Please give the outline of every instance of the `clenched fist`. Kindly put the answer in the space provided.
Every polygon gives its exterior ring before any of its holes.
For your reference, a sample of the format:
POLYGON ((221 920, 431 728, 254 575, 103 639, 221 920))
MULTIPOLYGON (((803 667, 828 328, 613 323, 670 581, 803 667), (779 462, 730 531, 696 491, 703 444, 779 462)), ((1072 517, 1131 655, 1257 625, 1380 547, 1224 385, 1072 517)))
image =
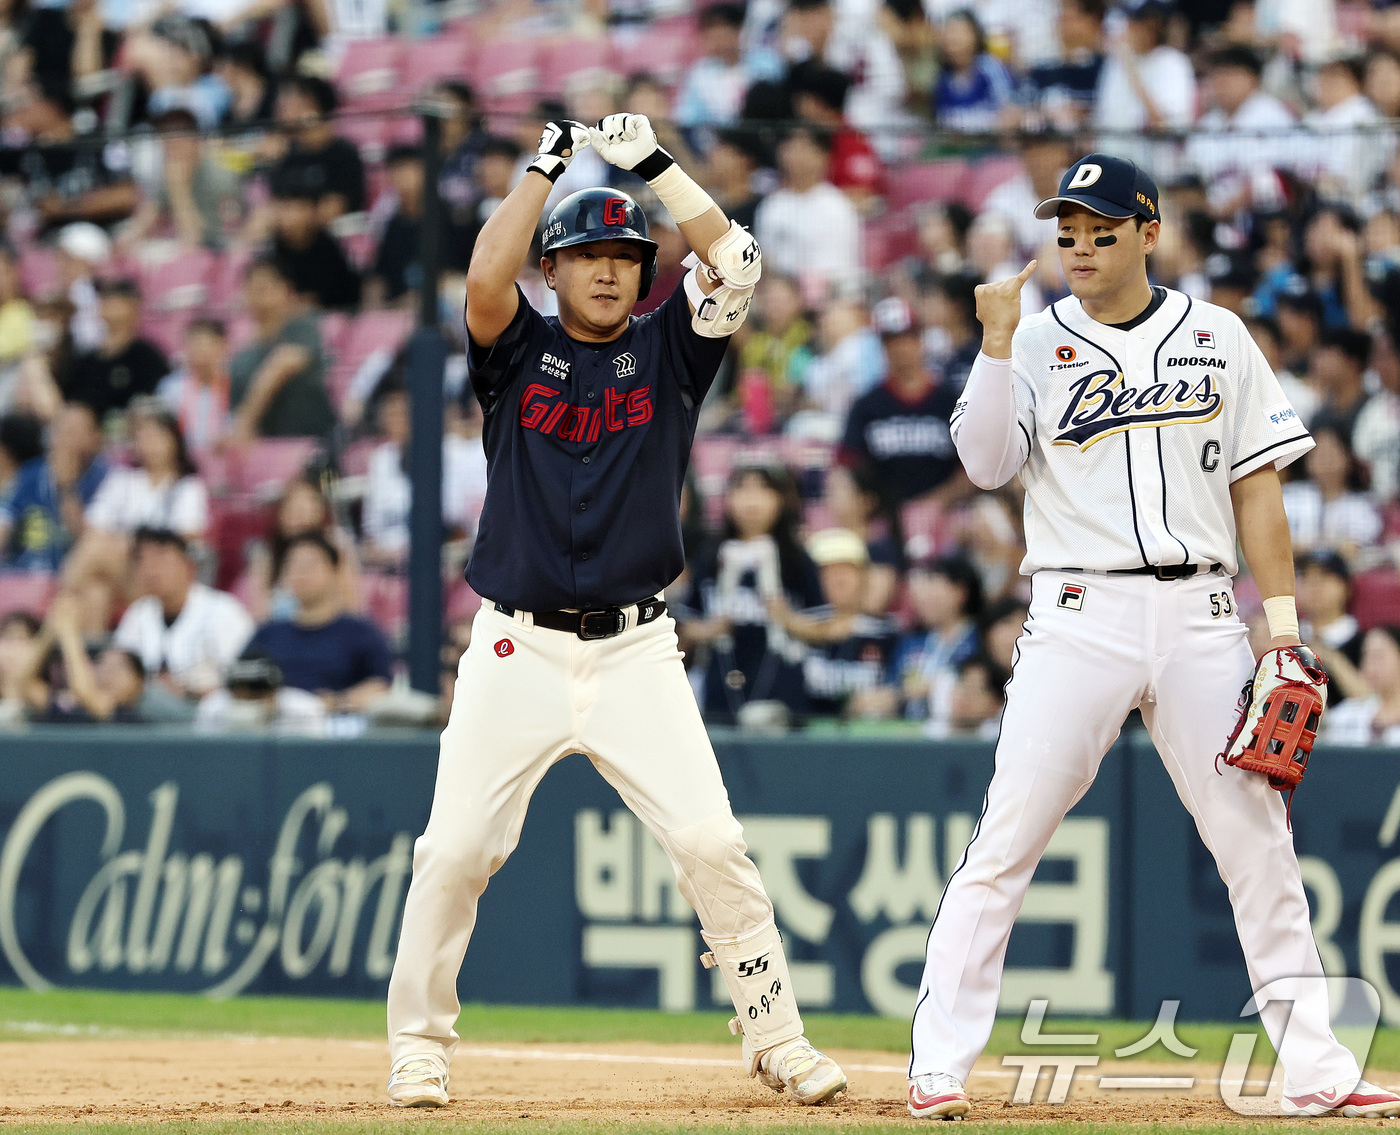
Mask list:
POLYGON ((1037 261, 1032 260, 1017 276, 992 283, 978 285, 975 290, 977 316, 983 327, 982 352, 990 358, 1011 359, 1012 337, 1019 323, 1021 312, 1021 289, 1037 267, 1037 261))
POLYGON ((646 116, 626 113, 616 113, 603 118, 589 133, 593 147, 608 164, 627 170, 635 170, 658 152, 665 153, 660 147, 654 129, 646 116))
POLYGON ((590 130, 581 123, 570 120, 547 121, 542 133, 539 145, 539 152, 527 168, 545 176, 555 183, 575 156, 590 144, 590 130))

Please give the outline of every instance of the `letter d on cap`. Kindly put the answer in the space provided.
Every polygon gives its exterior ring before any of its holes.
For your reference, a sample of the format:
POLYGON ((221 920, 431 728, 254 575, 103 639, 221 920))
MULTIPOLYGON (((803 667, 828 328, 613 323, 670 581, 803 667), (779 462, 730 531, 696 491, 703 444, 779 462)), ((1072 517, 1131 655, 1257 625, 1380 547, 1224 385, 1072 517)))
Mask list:
POLYGON ((1090 186, 1099 180, 1103 171, 1100 165, 1093 163, 1085 163, 1078 168, 1072 179, 1065 189, 1070 190, 1090 186))

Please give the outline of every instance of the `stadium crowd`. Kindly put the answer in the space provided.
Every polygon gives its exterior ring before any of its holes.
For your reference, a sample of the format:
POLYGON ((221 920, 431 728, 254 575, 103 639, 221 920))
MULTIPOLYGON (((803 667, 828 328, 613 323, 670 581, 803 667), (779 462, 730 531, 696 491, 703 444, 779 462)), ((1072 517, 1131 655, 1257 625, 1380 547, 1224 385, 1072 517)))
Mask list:
MULTIPOLYGON (((296 732, 442 720, 477 599, 460 579, 486 486, 480 414, 465 378, 462 279, 480 226, 521 175, 548 118, 595 120, 619 108, 650 115, 666 145, 763 244, 766 275, 703 412, 683 508, 689 568, 667 593, 707 720, 772 730, 823 720, 908 723, 931 736, 994 737, 1025 608, 1019 487, 977 492, 956 462, 947 420, 981 342, 973 289, 1040 259, 1024 299, 1028 311, 1066 295, 1048 223, 1031 215, 1076 155, 1094 148, 1137 159, 1162 185, 1164 224, 1152 278, 1240 314, 1319 443, 1287 476, 1305 634, 1332 671, 1336 741, 1400 743, 1400 110, 1400 7, 1384 2, 1006 0, 563 0, 484 3, 74 0, 55 6, 9 0, 0 22, 0 721, 190 722, 208 730, 270 726, 296 732), (415 697, 402 678, 410 482, 405 340, 413 322, 426 191, 417 95, 442 116, 442 328, 454 345, 444 382, 443 511, 445 597, 442 697, 415 697)), ((642 182, 586 151, 561 178, 551 202, 582 186, 609 183, 639 196, 660 246, 660 279, 640 315, 677 285, 686 244, 642 182)), ((519 283, 541 312, 553 310, 538 268, 527 264, 519 283)), ((1238 599, 1255 627, 1257 601, 1242 578, 1238 599)))

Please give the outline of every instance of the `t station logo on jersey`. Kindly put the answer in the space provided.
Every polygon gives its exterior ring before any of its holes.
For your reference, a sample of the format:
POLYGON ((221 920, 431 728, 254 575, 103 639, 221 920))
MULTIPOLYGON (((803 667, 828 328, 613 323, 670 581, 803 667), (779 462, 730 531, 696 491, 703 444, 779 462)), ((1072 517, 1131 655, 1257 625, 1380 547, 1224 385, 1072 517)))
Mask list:
POLYGON ((1102 370, 1073 379, 1069 386, 1070 400, 1058 424, 1053 445, 1077 445, 1082 451, 1103 438, 1129 429, 1210 421, 1221 413, 1223 401, 1214 378, 1208 374, 1198 379, 1188 378, 1153 383, 1140 389, 1126 384, 1123 374, 1110 370, 1102 370))

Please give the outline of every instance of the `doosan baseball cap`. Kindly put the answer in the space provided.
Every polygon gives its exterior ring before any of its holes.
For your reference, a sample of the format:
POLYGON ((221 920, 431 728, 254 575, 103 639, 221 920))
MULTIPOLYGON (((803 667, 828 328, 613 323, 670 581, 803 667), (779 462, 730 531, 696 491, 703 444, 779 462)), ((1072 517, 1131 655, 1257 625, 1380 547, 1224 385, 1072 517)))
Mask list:
POLYGON ((1159 220, 1157 187, 1153 179, 1132 161, 1100 153, 1091 153, 1073 164, 1062 177, 1057 195, 1040 202, 1035 209, 1037 219, 1048 219, 1057 216, 1060 205, 1065 203, 1080 205, 1103 216, 1117 219, 1140 216, 1147 220, 1159 220))

